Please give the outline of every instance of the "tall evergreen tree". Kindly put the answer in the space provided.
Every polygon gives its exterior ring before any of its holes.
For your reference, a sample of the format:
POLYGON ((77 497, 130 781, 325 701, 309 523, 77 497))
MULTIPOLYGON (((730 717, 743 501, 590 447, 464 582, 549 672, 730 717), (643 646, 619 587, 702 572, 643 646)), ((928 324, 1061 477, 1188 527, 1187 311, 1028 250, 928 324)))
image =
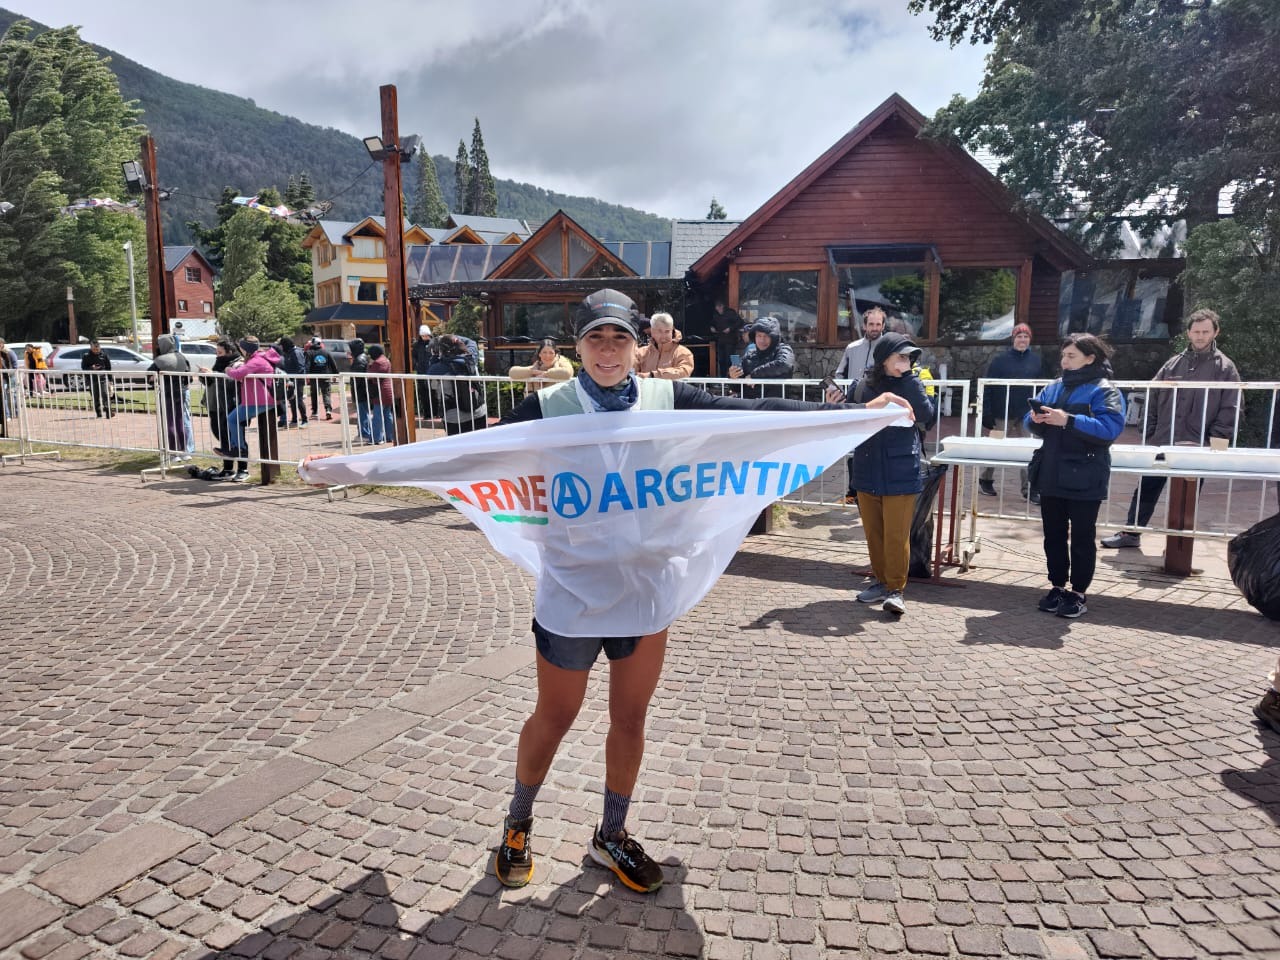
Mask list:
POLYGON ((434 160, 426 150, 420 150, 414 160, 417 167, 417 188, 410 218, 412 222, 425 227, 440 228, 444 226, 448 213, 442 194, 434 160))
MULTIPOLYGON (((242 261, 228 266, 231 242, 229 227, 234 220, 240 224, 239 241, 250 235, 266 244, 262 264, 269 280, 286 282, 308 310, 314 299, 310 253, 300 245, 308 232, 306 227, 273 217, 261 211, 249 209, 231 202, 239 191, 227 186, 217 209, 218 222, 215 227, 206 229, 196 222, 187 224, 215 268, 224 272, 233 269, 231 289, 219 293, 220 303, 230 299, 235 286, 252 274, 253 270, 246 270, 242 261)), ((257 193, 260 202, 268 206, 279 205, 283 200, 275 188, 265 188, 257 193)), ((304 184, 304 173, 295 184, 295 195, 309 204, 306 193, 314 193, 309 183, 304 184)), ((236 254, 243 257, 243 249, 236 254)))
POLYGON ((470 155, 470 165, 466 197, 465 212, 473 215, 491 217, 496 216, 498 199, 494 179, 490 171, 488 159, 478 118, 475 118, 470 155))
POLYGON ((75 28, 52 29, 33 38, 31 24, 19 20, 0 39, 0 198, 16 206, 0 223, 0 333, 11 339, 51 338, 55 319, 66 316, 66 285, 75 287, 77 316, 86 330, 107 333, 126 325, 129 314, 128 271, 119 245, 128 238, 143 243, 142 223, 127 214, 98 211, 71 218, 60 216, 60 208, 76 198, 124 194, 120 163, 137 155, 137 111, 123 102, 115 76, 89 45, 81 41, 75 28))
POLYGON ((299 174, 297 184, 297 208, 304 208, 315 202, 315 191, 308 172, 304 171, 299 174))
POLYGON ((727 213, 723 207, 713 195, 706 219, 711 220, 723 220, 727 219, 727 213))
POLYGON ((268 244, 262 239, 262 213, 241 207, 224 225, 223 262, 218 291, 219 305, 225 304, 233 299, 239 287, 255 274, 265 270, 268 244))
POLYGON ((470 176, 470 163, 465 142, 460 139, 454 163, 454 172, 455 210, 464 213, 470 212, 467 208, 468 191, 470 176))

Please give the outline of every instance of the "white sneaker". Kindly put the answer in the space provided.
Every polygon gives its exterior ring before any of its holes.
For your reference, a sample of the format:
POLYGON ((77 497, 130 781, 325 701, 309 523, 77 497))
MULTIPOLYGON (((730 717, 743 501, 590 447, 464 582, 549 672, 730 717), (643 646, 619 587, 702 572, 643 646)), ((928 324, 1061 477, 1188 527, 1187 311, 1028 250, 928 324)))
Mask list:
POLYGON ((858 602, 869 604, 883 601, 890 593, 887 587, 883 583, 877 582, 859 593, 856 598, 858 602))
POLYGON ((882 608, 885 611, 899 616, 905 613, 905 603, 901 591, 895 591, 888 594, 884 601, 882 608))

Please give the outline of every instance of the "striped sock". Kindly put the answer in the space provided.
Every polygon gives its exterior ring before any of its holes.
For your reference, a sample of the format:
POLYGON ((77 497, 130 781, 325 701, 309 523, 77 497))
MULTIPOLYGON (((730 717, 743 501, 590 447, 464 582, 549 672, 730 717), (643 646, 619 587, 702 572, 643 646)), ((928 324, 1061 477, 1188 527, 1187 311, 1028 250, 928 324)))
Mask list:
POLYGON ((606 787, 603 817, 600 832, 601 837, 611 837, 624 829, 631 798, 614 792, 606 787))
POLYGON ((517 779, 515 783, 512 800, 509 809, 509 814, 513 820, 522 820, 530 818, 532 814, 533 804, 540 789, 541 784, 530 786, 524 784, 517 779))

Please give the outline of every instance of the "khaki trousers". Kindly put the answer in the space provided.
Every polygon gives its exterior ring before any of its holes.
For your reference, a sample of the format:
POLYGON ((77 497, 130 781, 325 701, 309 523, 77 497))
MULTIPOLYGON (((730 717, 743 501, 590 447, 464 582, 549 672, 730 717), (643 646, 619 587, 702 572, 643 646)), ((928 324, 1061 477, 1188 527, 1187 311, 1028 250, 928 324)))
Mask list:
POLYGON ((879 496, 858 491, 859 510, 870 555, 871 566, 876 579, 892 591, 902 591, 907 583, 910 561, 910 533, 917 494, 879 496))

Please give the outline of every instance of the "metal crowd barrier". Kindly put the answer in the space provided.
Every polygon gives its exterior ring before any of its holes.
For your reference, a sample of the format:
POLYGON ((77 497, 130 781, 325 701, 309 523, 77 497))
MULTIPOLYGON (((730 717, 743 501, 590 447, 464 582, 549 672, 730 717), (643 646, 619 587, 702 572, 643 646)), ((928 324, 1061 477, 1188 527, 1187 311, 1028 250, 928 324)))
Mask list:
MULTIPOLYGON (((1227 538, 1276 512, 1276 492, 1268 490, 1280 477, 1263 471, 1233 469, 1233 464, 1252 456, 1247 451, 1280 451, 1280 382, 1221 383, 1209 382, 1114 380, 1126 399, 1126 428, 1112 451, 1113 466, 1110 490, 1098 519, 1098 528, 1197 538, 1227 538), (1155 458, 1158 450, 1136 450, 1132 448, 1197 447, 1201 444, 1176 444, 1174 435, 1156 436, 1148 412, 1161 391, 1169 391, 1170 421, 1175 420, 1180 403, 1199 413, 1194 432, 1208 438, 1206 391, 1230 393, 1237 404, 1224 450, 1210 451, 1206 440, 1204 458, 1196 457, 1197 467, 1191 471, 1169 468, 1155 458), (1168 523, 1168 501, 1174 484, 1165 484, 1148 525, 1127 522, 1130 508, 1143 477, 1198 480, 1194 525, 1185 528, 1168 523), (1244 457, 1230 456, 1240 450, 1244 457)), ((1039 513, 1021 494, 1020 467, 999 460, 996 446, 990 459, 996 498, 980 495, 975 482, 962 497, 970 517, 970 541, 977 544, 977 519, 1039 519, 1039 513)), ((1029 387, 1034 395, 1050 381, 1046 379, 982 379, 978 381, 974 424, 980 428, 984 418, 984 388, 1029 387)), ((1010 437, 1019 435, 1025 410, 1010 409, 1005 388, 1005 404, 994 414, 995 429, 1010 437)), ((966 463, 964 470, 984 471, 983 463, 966 463)))

